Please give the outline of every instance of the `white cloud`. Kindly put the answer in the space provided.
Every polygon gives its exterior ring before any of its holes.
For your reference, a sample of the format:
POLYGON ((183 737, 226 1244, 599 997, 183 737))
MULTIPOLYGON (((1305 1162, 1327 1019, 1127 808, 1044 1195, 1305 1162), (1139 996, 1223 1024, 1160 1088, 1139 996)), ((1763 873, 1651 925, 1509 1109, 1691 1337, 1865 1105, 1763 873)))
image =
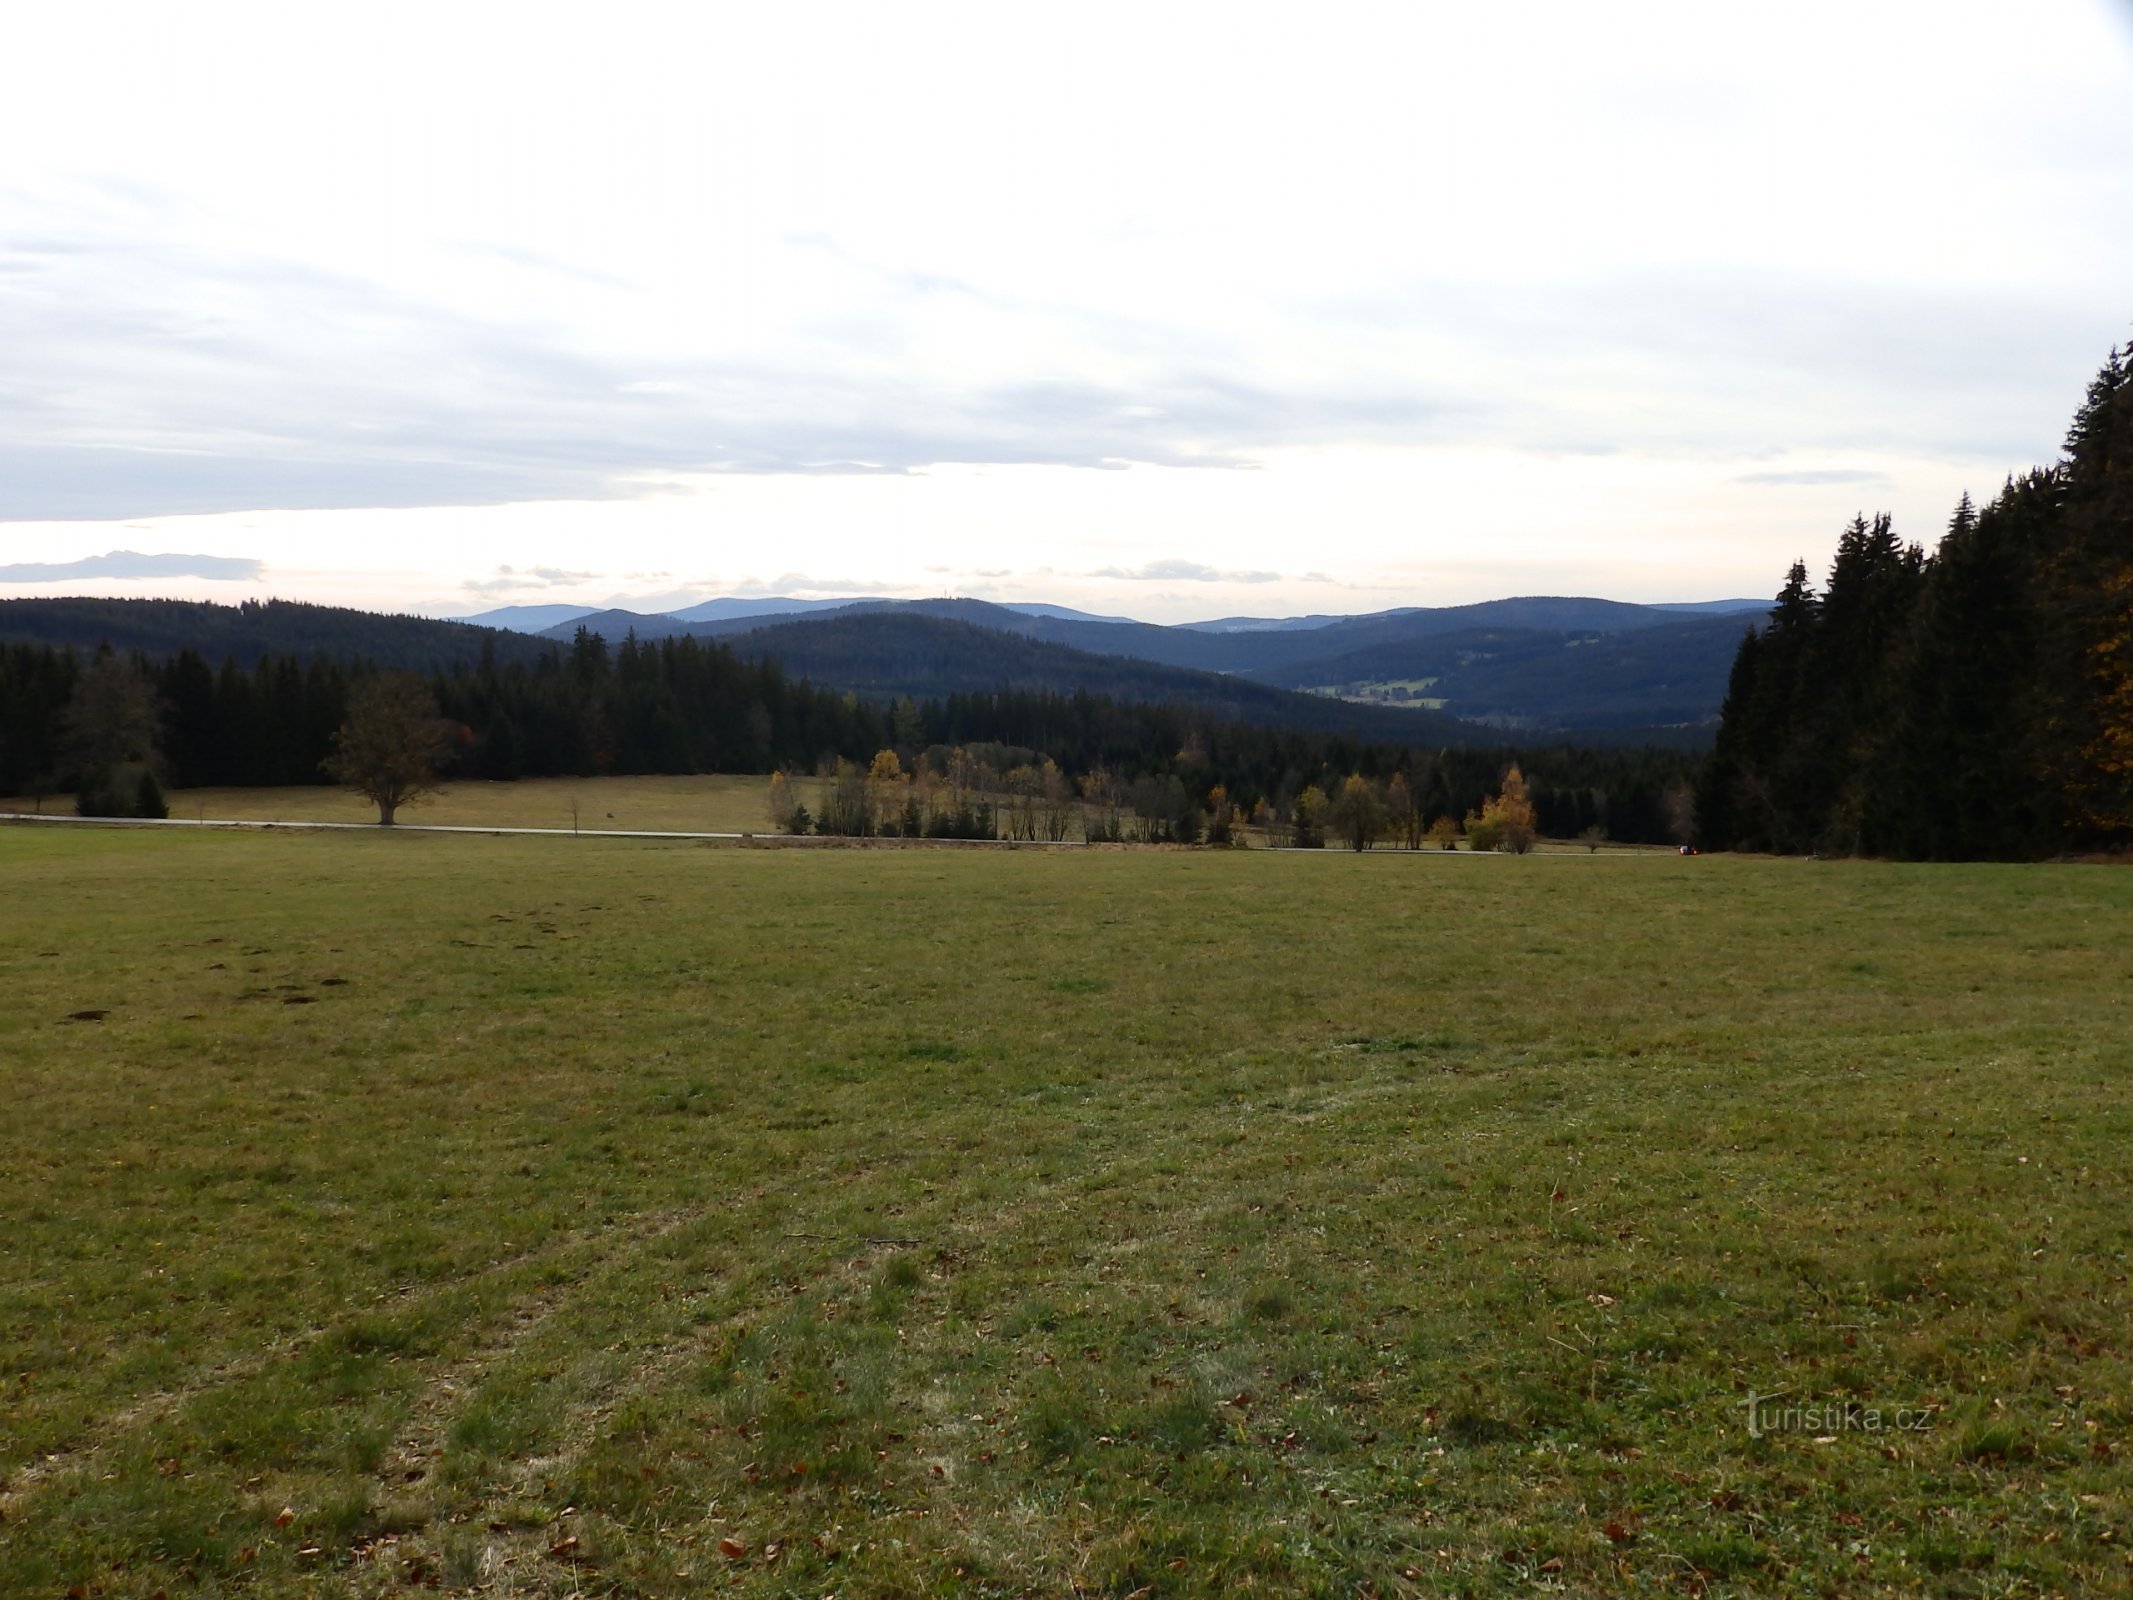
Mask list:
MULTIPOLYGON (((1203 583, 1265 584, 1284 581, 1284 575, 1273 571, 1226 571, 1203 563, 1172 558, 1152 561, 1133 569, 1111 567, 1096 569, 1086 575, 1093 578, 1122 580, 1135 582, 1172 581, 1203 583)), ((1302 578, 1287 581, 1309 581, 1302 578)))
POLYGON ((253 581, 259 578, 263 563, 253 558, 171 553, 148 554, 116 549, 106 554, 59 562, 25 562, 0 565, 0 584, 47 584, 87 578, 111 578, 141 580, 195 578, 222 581, 253 581))

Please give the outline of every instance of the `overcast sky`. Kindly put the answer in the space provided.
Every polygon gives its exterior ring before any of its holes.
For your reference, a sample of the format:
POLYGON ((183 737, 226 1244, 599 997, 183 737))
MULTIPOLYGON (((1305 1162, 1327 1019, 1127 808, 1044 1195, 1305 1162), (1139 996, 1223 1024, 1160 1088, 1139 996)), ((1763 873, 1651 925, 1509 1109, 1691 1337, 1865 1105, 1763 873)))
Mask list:
POLYGON ((1668 600, 1773 593, 1796 554, 1822 568, 1847 517, 1881 509, 1930 544, 1957 498, 2053 458, 2087 379, 2133 328, 2133 7, 2123 0, 1975 4, 1206 6, 232 6, 18 7, 0 55, 0 592, 307 598, 447 614, 556 600, 661 609, 719 593, 953 593, 1054 601, 1160 620, 1452 603, 1525 592, 1668 600))

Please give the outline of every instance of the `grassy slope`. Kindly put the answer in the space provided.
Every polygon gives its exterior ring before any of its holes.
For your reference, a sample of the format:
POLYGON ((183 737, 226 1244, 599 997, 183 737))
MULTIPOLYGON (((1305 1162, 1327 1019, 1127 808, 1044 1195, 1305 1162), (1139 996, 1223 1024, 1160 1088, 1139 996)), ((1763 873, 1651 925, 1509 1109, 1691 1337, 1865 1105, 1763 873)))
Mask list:
POLYGON ((1453 1593, 1557 1583, 1582 1592, 2001 1593, 2126 1587, 2128 1390, 2133 877, 2096 870, 1658 859, 746 852, 677 845, 370 835, 244 836, 0 828, 15 934, 0 950, 0 1340, 0 1593, 379 1593, 429 1582, 515 1593, 1453 1593), (1939 1409, 1928 1432, 1745 1437, 1748 1391, 1939 1409))

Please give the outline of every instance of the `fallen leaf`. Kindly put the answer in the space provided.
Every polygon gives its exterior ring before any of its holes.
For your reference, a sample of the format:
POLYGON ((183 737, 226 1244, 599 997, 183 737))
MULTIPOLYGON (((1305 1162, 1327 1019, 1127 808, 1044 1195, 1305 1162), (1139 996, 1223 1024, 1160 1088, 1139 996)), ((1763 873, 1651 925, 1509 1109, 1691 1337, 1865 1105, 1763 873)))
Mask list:
POLYGON ((742 1540, 731 1537, 722 1537, 719 1542, 719 1551, 728 1559, 738 1561, 746 1558, 749 1553, 749 1546, 742 1540))

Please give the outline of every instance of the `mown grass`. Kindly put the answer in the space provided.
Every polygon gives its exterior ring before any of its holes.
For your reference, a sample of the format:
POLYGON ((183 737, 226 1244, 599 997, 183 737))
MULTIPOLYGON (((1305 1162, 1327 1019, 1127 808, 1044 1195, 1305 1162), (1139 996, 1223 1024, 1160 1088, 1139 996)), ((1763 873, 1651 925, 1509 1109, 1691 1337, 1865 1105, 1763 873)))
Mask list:
MULTIPOLYGON (((768 775, 698 775, 576 779, 525 779, 510 783, 449 779, 441 790, 406 806, 399 819, 403 823, 483 827, 688 832, 774 832, 765 811, 768 775)), ((167 797, 172 818, 272 822, 376 822, 376 807, 351 791, 322 784, 314 787, 198 788, 171 791, 167 797)), ((71 796, 0 800, 0 811, 49 814, 71 810, 71 796)), ((816 780, 802 778, 804 796, 812 801, 816 780)))
POLYGON ((2094 869, 1207 853, 754 852, 677 844, 367 835, 208 835, 0 828, 13 931, 0 954, 1 1593, 1003 1594, 2097 1593, 2129 1587, 2127 1503, 2133 876, 2094 869), (1748 1434, 1744 1400, 1924 1412, 1928 1427, 1748 1434))

